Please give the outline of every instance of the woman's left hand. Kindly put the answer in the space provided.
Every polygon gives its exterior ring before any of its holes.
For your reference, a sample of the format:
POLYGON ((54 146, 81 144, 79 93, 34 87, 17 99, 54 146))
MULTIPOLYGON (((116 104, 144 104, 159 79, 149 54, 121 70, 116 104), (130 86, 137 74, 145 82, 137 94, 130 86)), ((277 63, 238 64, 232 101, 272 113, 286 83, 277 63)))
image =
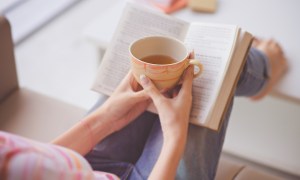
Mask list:
POLYGON ((103 105, 87 116, 82 120, 67 131, 52 141, 52 143, 66 147, 74 150, 83 155, 90 151, 93 147, 107 136, 121 129, 134 120, 138 116, 145 111, 148 106, 150 102, 150 98, 145 92, 144 90, 138 91, 140 87, 135 80, 131 72, 129 72, 111 96, 107 100, 103 105))
POLYGON ((147 94, 138 84, 130 71, 117 88, 114 92, 102 106, 92 114, 96 115, 101 112, 101 117, 103 118, 112 125, 113 131, 117 131, 123 128, 137 117, 143 112, 144 112, 150 103, 151 102, 149 97, 147 94))

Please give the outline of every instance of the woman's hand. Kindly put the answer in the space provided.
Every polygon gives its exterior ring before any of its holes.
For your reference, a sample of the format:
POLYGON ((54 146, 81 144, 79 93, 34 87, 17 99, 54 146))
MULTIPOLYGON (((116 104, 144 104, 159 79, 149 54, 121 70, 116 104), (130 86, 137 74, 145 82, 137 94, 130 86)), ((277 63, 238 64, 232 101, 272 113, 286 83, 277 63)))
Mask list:
POLYGON ((94 146, 96 144, 112 133, 119 130, 128 124, 144 111, 148 106, 150 102, 149 97, 144 90, 138 91, 138 85, 132 75, 130 71, 115 91, 103 105, 87 116, 82 120, 66 132, 54 140, 53 139, 52 143, 66 147, 74 150, 83 155, 90 151, 94 146))
POLYGON ((187 134, 188 122, 191 108, 192 98, 192 92, 193 70, 193 66, 190 66, 186 71, 183 77, 183 83, 181 87, 176 87, 170 92, 162 94, 153 84, 150 79, 145 76, 141 76, 141 82, 144 89, 148 94, 151 98, 157 110, 159 115, 164 136, 165 140, 171 140, 178 137, 179 138, 184 136, 187 134))
MULTIPOLYGON (((113 130, 116 131, 120 130, 132 121, 143 112, 144 112, 150 103, 150 99, 148 95, 141 88, 135 80, 131 72, 131 70, 117 88, 104 104, 98 109, 93 113, 97 116, 100 113, 105 114, 104 118, 111 123, 113 130)), ((103 117, 103 115, 100 116, 103 117)))
POLYGON ((193 66, 190 66, 186 71, 183 77, 183 83, 181 88, 175 88, 170 92, 162 94, 159 91, 146 76, 140 76, 141 83, 144 89, 148 94, 151 98, 158 112, 160 118, 163 135, 164 140, 162 149, 159 157, 148 179, 175 179, 176 171, 181 157, 184 150, 187 136, 189 116, 190 115, 192 99, 193 66))

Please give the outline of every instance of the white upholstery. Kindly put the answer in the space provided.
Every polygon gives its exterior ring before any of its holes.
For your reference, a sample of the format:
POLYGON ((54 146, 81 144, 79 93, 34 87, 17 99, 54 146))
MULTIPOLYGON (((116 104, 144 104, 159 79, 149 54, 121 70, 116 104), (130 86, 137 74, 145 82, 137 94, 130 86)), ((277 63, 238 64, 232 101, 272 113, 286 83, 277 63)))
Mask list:
POLYGON ((0 103, 0 128, 1 130, 13 133, 37 140, 47 142, 51 140, 55 137, 69 128, 84 116, 85 110, 50 97, 41 94, 28 89, 21 88, 14 91, 0 103))

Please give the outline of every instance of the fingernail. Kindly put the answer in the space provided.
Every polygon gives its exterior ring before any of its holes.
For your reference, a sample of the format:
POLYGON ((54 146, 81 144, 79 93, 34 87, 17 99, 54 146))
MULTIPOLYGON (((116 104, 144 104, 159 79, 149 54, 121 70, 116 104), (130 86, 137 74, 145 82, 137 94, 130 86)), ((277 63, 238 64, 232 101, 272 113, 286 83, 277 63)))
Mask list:
POLYGON ((140 76, 140 81, 143 86, 148 84, 149 83, 149 79, 143 74, 141 75, 140 76))

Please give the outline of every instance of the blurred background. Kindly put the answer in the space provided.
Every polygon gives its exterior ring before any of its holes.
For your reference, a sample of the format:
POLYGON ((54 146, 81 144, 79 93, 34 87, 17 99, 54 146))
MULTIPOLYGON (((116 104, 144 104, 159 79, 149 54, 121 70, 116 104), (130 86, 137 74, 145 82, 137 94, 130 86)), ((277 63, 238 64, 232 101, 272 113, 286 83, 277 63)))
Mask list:
MULTIPOLYGON (((80 107, 87 110, 98 100, 99 94, 90 90, 102 57, 115 29, 122 12, 125 2, 121 0, 50 0, 0 0, 0 12, 10 20, 12 28, 18 74, 20 85, 80 107)), ((169 15, 192 22, 209 22, 231 24, 237 24, 257 37, 266 38, 274 38, 282 45, 291 66, 287 74, 276 88, 277 95, 269 96, 258 102, 254 102, 246 98, 236 98, 224 146, 224 151, 242 157, 246 159, 295 176, 300 177, 300 85, 299 81, 300 57, 299 47, 300 37, 300 26, 297 20, 300 16, 300 1, 294 0, 283 1, 259 0, 246 1, 236 0, 218 0, 215 12, 194 12, 189 8, 185 7, 174 12, 169 15)))

